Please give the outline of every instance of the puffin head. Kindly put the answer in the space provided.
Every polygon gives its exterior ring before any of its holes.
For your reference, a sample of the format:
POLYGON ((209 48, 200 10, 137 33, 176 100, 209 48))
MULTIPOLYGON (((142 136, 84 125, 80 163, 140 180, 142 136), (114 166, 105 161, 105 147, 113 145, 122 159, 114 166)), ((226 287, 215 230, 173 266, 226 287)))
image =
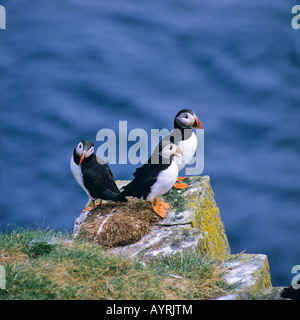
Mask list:
POLYGON ((162 149, 160 152, 160 154, 163 158, 170 159, 174 157, 176 157, 180 158, 183 154, 181 149, 175 144, 171 142, 165 141, 163 141, 162 144, 162 149))
POLYGON ((78 157, 80 158, 79 165, 81 165, 84 159, 89 157, 93 154, 94 150, 94 145, 91 141, 87 140, 81 140, 78 144, 75 150, 78 157))
POLYGON ((174 126, 175 128, 178 127, 185 129, 192 128, 199 129, 203 129, 201 121, 198 118, 195 114, 193 110, 185 109, 183 109, 179 111, 175 117, 174 122, 174 126))

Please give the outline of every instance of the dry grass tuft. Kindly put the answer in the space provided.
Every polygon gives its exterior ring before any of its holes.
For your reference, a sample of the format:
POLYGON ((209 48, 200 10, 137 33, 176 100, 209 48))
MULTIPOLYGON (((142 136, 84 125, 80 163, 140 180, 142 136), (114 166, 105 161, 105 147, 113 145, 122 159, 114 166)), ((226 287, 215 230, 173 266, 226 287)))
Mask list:
POLYGON ((150 232, 150 227, 154 224, 162 219, 162 218, 153 211, 149 202, 133 198, 129 198, 127 203, 120 203, 108 202, 104 203, 99 207, 92 211, 80 228, 79 237, 94 241, 105 247, 112 247, 128 245, 138 241, 142 238, 142 236, 150 232))
POLYGON ((17 264, 23 262, 24 262, 29 258, 28 254, 25 253, 21 251, 15 250, 10 250, 6 248, 0 248, 0 265, 13 264, 17 264))

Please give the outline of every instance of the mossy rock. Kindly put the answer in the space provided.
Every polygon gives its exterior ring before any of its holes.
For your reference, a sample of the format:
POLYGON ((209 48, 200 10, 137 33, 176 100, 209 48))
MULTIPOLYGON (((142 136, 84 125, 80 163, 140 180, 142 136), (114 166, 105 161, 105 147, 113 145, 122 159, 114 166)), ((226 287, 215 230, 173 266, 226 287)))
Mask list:
POLYGON ((209 176, 204 176, 202 177, 192 177, 187 180, 189 185, 187 189, 182 192, 175 189, 173 189, 165 196, 166 200, 171 200, 173 205, 174 205, 175 211, 168 215, 161 223, 162 225, 167 224, 173 224, 180 223, 191 224, 191 227, 201 232, 201 239, 198 244, 198 248, 203 255, 207 254, 213 258, 224 259, 230 255, 230 248, 223 224, 221 220, 221 215, 214 198, 214 193, 211 186, 209 176))
POLYGON ((268 260, 266 255, 262 254, 237 254, 231 256, 224 264, 225 269, 227 270, 224 275, 224 280, 230 285, 234 287, 233 291, 224 296, 218 298, 218 300, 249 300, 260 299, 262 290, 273 288, 272 287, 268 260))
MULTIPOLYGON (((100 245, 112 248, 112 252, 120 253, 134 257, 149 259, 159 256, 163 256, 185 250, 198 250, 204 255, 208 255, 213 258, 224 260, 230 255, 230 248, 218 208, 215 201, 209 176, 187 178, 188 188, 183 190, 173 188, 160 199, 169 203, 171 207, 166 218, 162 219, 153 212, 149 202, 128 197, 129 203, 116 203, 104 201, 100 207, 90 212, 83 213, 76 219, 74 227, 74 235, 86 238, 99 243, 100 245)), ((130 181, 117 181, 119 189, 130 181)))

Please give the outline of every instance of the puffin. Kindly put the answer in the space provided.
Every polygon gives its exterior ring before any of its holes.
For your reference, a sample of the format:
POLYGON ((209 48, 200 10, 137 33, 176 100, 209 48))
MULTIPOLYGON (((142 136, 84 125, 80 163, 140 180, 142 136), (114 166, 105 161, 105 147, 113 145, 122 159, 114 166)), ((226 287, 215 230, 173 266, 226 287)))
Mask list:
POLYGON ((71 170, 77 182, 84 190, 92 203, 90 207, 85 208, 84 211, 95 209, 95 200, 100 198, 100 202, 98 205, 102 203, 102 200, 108 200, 124 202, 128 201, 125 197, 121 195, 119 190, 114 180, 114 177, 107 163, 106 163, 94 153, 94 144, 88 140, 81 140, 73 152, 70 163, 71 170))
POLYGON ((152 209, 163 218, 166 217, 167 213, 166 209, 170 208, 169 204, 164 202, 160 202, 157 197, 167 193, 172 188, 178 177, 178 166, 173 159, 182 157, 182 150, 176 145, 168 141, 161 141, 156 149, 144 165, 136 169, 134 173, 134 179, 121 190, 121 196, 132 196, 138 198, 142 198, 145 200, 150 201, 152 209))
MULTIPOLYGON (((176 144, 183 152, 183 156, 179 158, 175 158, 175 162, 178 166, 179 172, 191 161, 196 151, 197 147, 197 138, 193 130, 194 129, 203 129, 202 123, 196 115, 194 111, 189 109, 181 109, 176 115, 174 119, 174 128, 170 134, 164 137, 162 141, 169 141, 176 144)), ((180 189, 187 188, 188 184, 180 182, 187 177, 178 177, 178 178, 174 187, 180 189)), ((158 145, 156 148, 160 147, 158 145)))

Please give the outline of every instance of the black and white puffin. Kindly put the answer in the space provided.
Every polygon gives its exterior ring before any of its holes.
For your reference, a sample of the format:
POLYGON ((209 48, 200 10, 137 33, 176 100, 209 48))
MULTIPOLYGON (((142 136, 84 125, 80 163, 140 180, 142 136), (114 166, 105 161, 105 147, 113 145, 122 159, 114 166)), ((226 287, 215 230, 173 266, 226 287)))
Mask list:
POLYGON ((88 140, 81 140, 74 150, 72 155, 70 164, 71 170, 78 184, 84 189, 92 203, 91 207, 86 208, 85 210, 95 209, 95 199, 126 202, 128 201, 125 197, 121 195, 119 190, 114 180, 114 177, 109 167, 102 159, 98 158, 94 152, 94 144, 88 140))
POLYGON ((157 197, 167 193, 172 188, 178 177, 178 167, 173 158, 179 158, 182 156, 182 152, 178 146, 172 143, 165 141, 161 141, 158 147, 144 165, 136 169, 133 180, 123 188, 121 195, 126 196, 133 196, 137 198, 142 198, 151 202, 151 206, 156 213, 162 217, 167 215, 166 209, 170 208, 169 204, 159 201, 157 197))
MULTIPOLYGON (((175 161, 178 166, 178 170, 181 171, 192 159, 196 151, 197 147, 197 138, 192 129, 203 129, 202 123, 196 115, 194 111, 189 109, 181 109, 176 115, 174 119, 174 128, 170 134, 164 137, 162 141, 169 141, 176 144, 183 152, 183 156, 179 158, 175 158, 175 161)), ((189 186, 185 183, 180 182, 187 177, 178 177, 177 182, 174 186, 176 188, 183 189, 189 186)))

